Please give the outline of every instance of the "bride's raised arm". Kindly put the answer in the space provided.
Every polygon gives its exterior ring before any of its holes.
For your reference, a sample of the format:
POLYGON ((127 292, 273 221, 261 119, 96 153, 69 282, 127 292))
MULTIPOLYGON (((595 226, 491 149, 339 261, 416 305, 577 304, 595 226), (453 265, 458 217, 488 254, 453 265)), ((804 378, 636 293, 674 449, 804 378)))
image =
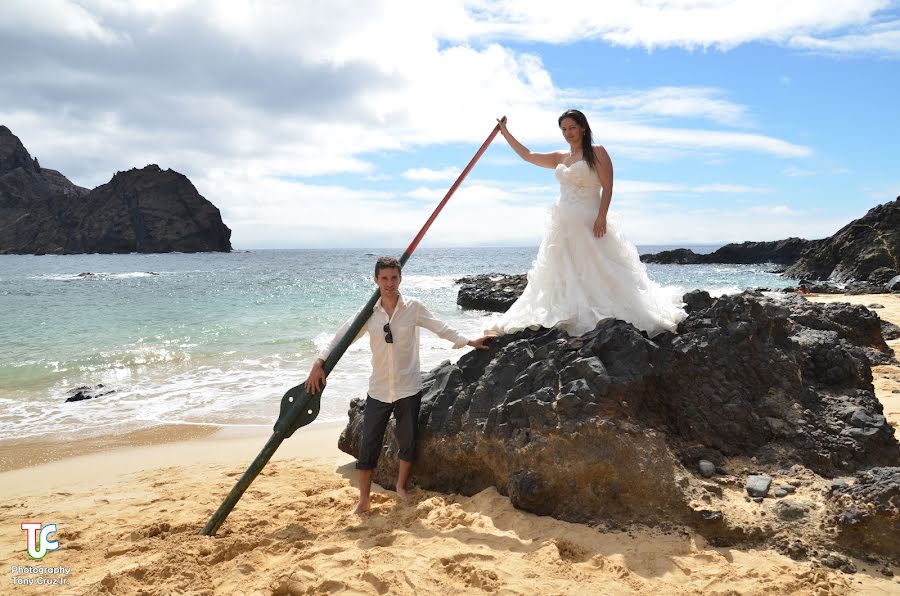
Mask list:
POLYGON ((562 154, 558 152, 550 153, 536 153, 531 151, 517 140, 508 130, 506 126, 506 118, 498 119, 501 134, 515 152, 523 159, 528 162, 538 166, 553 169, 561 162, 562 154))

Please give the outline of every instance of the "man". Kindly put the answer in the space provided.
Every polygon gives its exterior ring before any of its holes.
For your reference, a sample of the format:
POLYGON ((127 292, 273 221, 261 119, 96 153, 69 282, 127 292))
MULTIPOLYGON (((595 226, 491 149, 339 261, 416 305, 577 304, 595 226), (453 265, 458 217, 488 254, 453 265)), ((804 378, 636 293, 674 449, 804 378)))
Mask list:
MULTIPOLYGON (((391 257, 380 257, 376 262, 374 280, 381 294, 373 309, 372 315, 354 340, 369 332, 372 357, 372 370, 364 412, 362 435, 356 467, 359 471, 360 498, 352 513, 361 514, 369 509, 372 478, 380 454, 386 426, 393 412, 396 422, 396 436, 399 446, 399 469, 396 491, 402 499, 408 498, 406 485, 415 456, 417 427, 422 394, 422 384, 419 359, 419 327, 425 327, 458 348, 468 345, 485 351, 487 337, 469 340, 443 322, 435 318, 422 303, 415 299, 403 296, 398 289, 402 280, 401 266, 398 260, 391 257)), ((308 394, 318 393, 325 384, 324 363, 355 317, 351 317, 336 334, 330 345, 319 353, 305 384, 308 394)))

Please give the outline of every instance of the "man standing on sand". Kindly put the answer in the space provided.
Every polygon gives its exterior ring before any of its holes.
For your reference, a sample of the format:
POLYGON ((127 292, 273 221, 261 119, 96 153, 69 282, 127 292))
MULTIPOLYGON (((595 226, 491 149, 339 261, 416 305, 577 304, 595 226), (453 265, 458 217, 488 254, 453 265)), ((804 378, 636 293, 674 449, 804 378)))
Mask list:
MULTIPOLYGON (((352 513, 359 514, 369 510, 372 478, 380 453, 387 424, 392 412, 396 421, 396 436, 399 446, 399 470, 396 488, 397 493, 403 500, 408 497, 406 485, 415 456, 417 427, 422 394, 422 384, 419 359, 419 327, 424 327, 444 339, 453 342, 456 349, 467 345, 487 351, 485 343, 488 337, 470 340, 433 316, 420 301, 400 295, 399 288, 402 279, 401 266, 397 258, 381 257, 376 262, 374 280, 382 295, 375 304, 372 315, 354 340, 358 340, 364 333, 369 332, 372 357, 372 369, 364 412, 363 427, 356 467, 359 471, 360 499, 352 513)), ((324 362, 347 330, 355 317, 351 317, 338 331, 329 346, 319 353, 305 384, 308 394, 318 393, 325 384, 324 362)))

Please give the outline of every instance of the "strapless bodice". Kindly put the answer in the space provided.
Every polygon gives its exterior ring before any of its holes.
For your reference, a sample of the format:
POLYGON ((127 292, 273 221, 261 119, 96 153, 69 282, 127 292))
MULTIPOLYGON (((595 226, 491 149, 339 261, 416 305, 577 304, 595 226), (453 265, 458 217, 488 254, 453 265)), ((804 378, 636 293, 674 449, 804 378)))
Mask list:
POLYGON ((559 204, 583 207, 599 207, 601 184, 595 171, 591 169, 584 160, 579 160, 568 167, 563 164, 557 165, 555 175, 560 184, 560 193, 559 204))

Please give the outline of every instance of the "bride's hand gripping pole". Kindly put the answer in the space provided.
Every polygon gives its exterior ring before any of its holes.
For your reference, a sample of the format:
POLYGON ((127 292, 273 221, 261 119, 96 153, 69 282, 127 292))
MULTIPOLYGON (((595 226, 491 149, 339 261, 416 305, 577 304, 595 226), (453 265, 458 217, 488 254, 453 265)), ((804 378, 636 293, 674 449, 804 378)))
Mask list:
MULTIPOLYGON (((273 433, 263 448, 201 531, 201 535, 214 536, 218 530, 244 493, 272 457, 281 443, 298 429, 311 423, 319 414, 321 392, 310 395, 302 383, 286 391, 281 402, 279 417, 274 426, 273 433)), ((450 188, 442 200, 399 259, 401 266, 405 264, 445 205, 499 132, 500 126, 499 120, 498 123, 450 188)), ((367 322, 380 295, 380 290, 376 290, 356 317, 349 328, 332 351, 323 366, 326 378, 348 348, 359 331, 367 322)))

